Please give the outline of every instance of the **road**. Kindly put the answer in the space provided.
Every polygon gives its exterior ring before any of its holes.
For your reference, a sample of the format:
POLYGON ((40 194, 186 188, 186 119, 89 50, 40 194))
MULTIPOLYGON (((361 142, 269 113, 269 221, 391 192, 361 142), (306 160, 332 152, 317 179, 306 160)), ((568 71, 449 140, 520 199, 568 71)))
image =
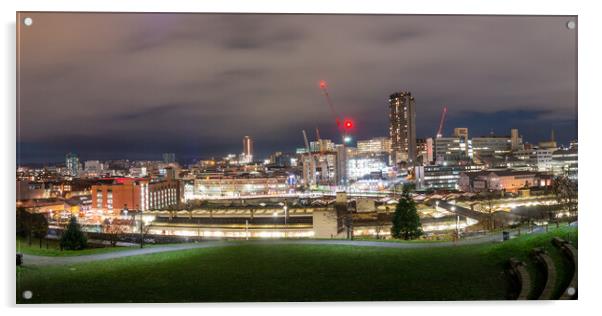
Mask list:
POLYGON ((67 265, 134 256, 182 250, 231 246, 250 244, 269 245, 285 245, 289 244, 310 245, 345 245, 350 246, 373 247, 408 249, 446 247, 462 245, 470 245, 497 242, 501 241, 501 233, 497 233, 488 235, 461 240, 457 242, 395 242, 373 241, 341 240, 334 239, 314 240, 264 240, 242 241, 211 241, 174 245, 158 246, 98 254, 79 256, 51 257, 24 254, 23 266, 36 266, 67 265))

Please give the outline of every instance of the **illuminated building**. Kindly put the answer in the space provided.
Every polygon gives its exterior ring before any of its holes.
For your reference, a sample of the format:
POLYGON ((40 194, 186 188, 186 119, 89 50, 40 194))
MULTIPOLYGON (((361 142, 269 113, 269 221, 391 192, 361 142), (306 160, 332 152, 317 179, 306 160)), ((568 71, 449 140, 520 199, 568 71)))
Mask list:
MULTIPOLYGON (((416 150, 417 156, 417 160, 420 164, 424 164, 426 162, 430 162, 427 157, 428 147, 427 140, 423 138, 417 138, 416 141, 416 146, 417 146, 416 150)), ((431 153, 432 151, 432 145, 431 147, 431 153)))
POLYGON ((552 170, 552 161, 553 153, 556 149, 551 149, 541 148, 536 150, 537 168, 538 172, 551 172, 552 170))
POLYGON ((339 169, 337 167, 338 159, 336 154, 340 151, 330 151, 326 152, 312 153, 302 155, 301 160, 303 171, 303 183, 310 186, 315 185, 336 185, 338 180, 340 180, 342 176, 336 174, 339 169))
POLYGON ((462 165, 454 164, 452 165, 428 165, 415 167, 416 188, 420 190, 430 189, 451 190, 457 190, 461 173, 471 171, 481 170, 483 166, 472 164, 468 164, 462 165))
POLYGON ((521 189, 525 188, 551 186, 551 176, 535 172, 526 171, 504 170, 483 170, 485 171, 468 172, 464 172, 460 175, 459 184, 460 190, 467 192, 498 191, 516 192, 521 189))
POLYGON ((354 181, 363 178, 376 178, 380 179, 383 175, 387 173, 389 169, 388 164, 388 153, 365 153, 348 159, 347 166, 349 180, 354 181))
POLYGON ((434 139, 434 151, 435 159, 439 165, 445 162, 453 162, 469 160, 473 157, 473 150, 472 141, 466 138, 462 137, 440 137, 434 139))
POLYGON ((124 209, 144 211, 158 209, 162 209, 180 204, 183 200, 183 192, 178 181, 172 180, 155 181, 151 182, 147 179, 137 178, 112 178, 108 179, 101 179, 98 184, 91 186, 92 209, 118 213, 124 209))
POLYGON ((358 153, 390 153, 391 149, 391 139, 386 137, 379 137, 366 140, 357 140, 357 149, 358 153))
POLYGON ((345 146, 339 143, 336 147, 336 156, 337 160, 336 167, 336 183, 339 185, 343 185, 347 184, 348 179, 347 170, 347 151, 345 146))
POLYGON ((111 213, 118 213, 124 209, 145 211, 149 209, 148 192, 149 181, 146 179, 122 178, 115 178, 113 179, 103 179, 99 184, 93 185, 91 189, 92 205, 92 209, 107 211, 111 213))
POLYGON ((290 153, 276 152, 270 156, 269 160, 270 164, 281 167, 289 167, 293 166, 293 163, 296 163, 296 155, 290 153))
POLYGON ((468 157, 472 157, 472 150, 468 135, 468 128, 454 128, 454 131, 453 136, 461 139, 463 144, 465 144, 464 148, 465 152, 464 156, 468 157))
POLYGON ((163 162, 167 164, 171 163, 175 163, 175 153, 163 153, 162 158, 163 156, 163 162))
POLYGON ((287 177, 258 178, 216 178, 194 179, 194 185, 193 194, 195 198, 226 197, 255 196, 260 196, 275 195, 287 193, 289 188, 286 182, 287 177))
POLYGON ((576 146, 568 149, 557 150, 552 153, 551 170, 553 175, 557 176, 564 175, 568 176, 571 180, 577 180, 578 170, 578 152, 576 146))
POLYGON ((242 156, 240 160, 241 163, 251 163, 253 160, 253 142, 250 136, 245 136, 243 139, 243 147, 242 156))
POLYGON ((472 138, 472 146, 473 154, 477 157, 483 156, 504 155, 510 154, 512 147, 512 142, 511 137, 507 136, 495 136, 491 136, 475 137, 472 138))
POLYGON ((504 167, 515 170, 524 171, 538 171, 537 154, 535 149, 525 149, 527 148, 513 151, 512 155, 505 158, 505 163, 504 167))
POLYGON ((147 168, 145 167, 133 167, 129 169, 129 173, 131 177, 138 178, 146 177, 148 175, 147 168))
POLYGON ((453 136, 456 137, 462 137, 466 139, 468 139, 468 128, 454 128, 453 136))
POLYGON ((410 92, 398 92, 390 95, 389 99, 390 115, 390 122, 389 131, 391 142, 391 154, 394 163, 406 162, 409 165, 413 165, 416 158, 416 129, 415 122, 416 118, 415 109, 415 100, 410 92))
POLYGON ((514 128, 512 129, 511 130, 511 149, 513 152, 516 151, 523 149, 524 147, 522 143, 522 140, 519 135, 518 131, 519 130, 514 128))
POLYGON ((425 154, 426 159, 425 162, 431 163, 434 159, 434 148, 433 138, 428 138, 427 137, 425 146, 426 148, 426 156, 425 154))
POLYGON ((101 161, 95 160, 89 160, 84 162, 84 170, 88 176, 95 177, 93 176, 98 176, 102 173, 104 168, 102 163, 99 162, 101 161))
POLYGON ((167 180, 159 181, 149 183, 148 190, 149 209, 163 209, 167 208, 171 206, 176 206, 180 204, 184 201, 184 194, 183 189, 180 182, 172 179, 167 180))
POLYGON ((71 153, 71 152, 66 154, 66 164, 67 174, 73 177, 77 177, 79 173, 79 167, 80 169, 79 162, 79 158, 75 153, 71 153))
POLYGON ((310 151, 315 152, 334 151, 336 146, 335 143, 328 139, 321 139, 319 140, 310 142, 310 151))

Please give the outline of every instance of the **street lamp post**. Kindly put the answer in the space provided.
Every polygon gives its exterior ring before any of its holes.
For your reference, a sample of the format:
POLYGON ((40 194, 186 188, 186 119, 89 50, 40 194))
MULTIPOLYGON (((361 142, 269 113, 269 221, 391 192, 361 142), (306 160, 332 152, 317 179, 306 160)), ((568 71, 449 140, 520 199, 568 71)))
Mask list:
POLYGON ((456 233, 458 241, 460 239, 459 230, 459 225, 460 217, 458 214, 456 222, 456 233))
POLYGON ((142 211, 140 211, 140 248, 143 248, 144 244, 144 223, 142 211))
POLYGON ((286 204, 283 206, 284 214, 284 226, 285 226, 284 231, 285 239, 287 236, 287 226, 288 212, 288 208, 286 204))

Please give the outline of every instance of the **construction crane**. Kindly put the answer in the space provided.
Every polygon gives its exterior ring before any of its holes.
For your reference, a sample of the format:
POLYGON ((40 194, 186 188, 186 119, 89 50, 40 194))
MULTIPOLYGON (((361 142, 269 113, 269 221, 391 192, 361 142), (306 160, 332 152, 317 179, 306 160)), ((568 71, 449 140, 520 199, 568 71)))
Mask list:
POLYGON ((350 141, 350 137, 347 137, 347 132, 354 127, 353 121, 349 119, 345 119, 343 123, 342 123, 339 115, 335 108, 334 103, 333 103, 327 88, 329 88, 325 80, 320 80, 319 87, 322 91, 326 99, 328 105, 330 109, 332 115, 335 120, 337 127, 342 138, 343 143, 350 141))
POLYGON ((304 141, 307 153, 311 153, 311 152, 308 140, 307 135, 305 130, 302 130, 303 138, 304 136, 304 141))
POLYGON ((341 124, 339 116, 335 109, 335 107, 333 103, 329 93, 327 89, 327 84, 325 80, 322 80, 319 82, 319 86, 323 93, 326 99, 328 105, 331 111, 331 113, 334 118, 337 125, 337 128, 341 129, 341 124))
POLYGON ((308 176, 308 183, 306 183, 306 185, 311 186, 312 180, 315 176, 315 162, 314 157, 311 150, 307 136, 306 130, 302 130, 306 151, 307 156, 308 154, 309 163, 309 167, 310 173, 308 176))
POLYGON ((447 106, 444 106, 442 112, 441 116, 438 130, 436 136, 436 138, 441 138, 445 119, 446 118, 447 110, 447 106))

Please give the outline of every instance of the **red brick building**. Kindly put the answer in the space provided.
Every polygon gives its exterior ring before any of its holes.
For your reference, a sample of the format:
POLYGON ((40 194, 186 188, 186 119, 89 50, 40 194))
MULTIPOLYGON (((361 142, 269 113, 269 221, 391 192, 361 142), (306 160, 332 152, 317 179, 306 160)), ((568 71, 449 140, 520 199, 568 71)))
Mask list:
POLYGON ((162 209, 182 203, 182 192, 179 181, 175 180, 152 181, 146 178, 113 178, 109 179, 104 179, 99 183, 91 187, 92 209, 103 210, 110 212, 119 212, 124 209, 145 211, 155 209, 162 209))

